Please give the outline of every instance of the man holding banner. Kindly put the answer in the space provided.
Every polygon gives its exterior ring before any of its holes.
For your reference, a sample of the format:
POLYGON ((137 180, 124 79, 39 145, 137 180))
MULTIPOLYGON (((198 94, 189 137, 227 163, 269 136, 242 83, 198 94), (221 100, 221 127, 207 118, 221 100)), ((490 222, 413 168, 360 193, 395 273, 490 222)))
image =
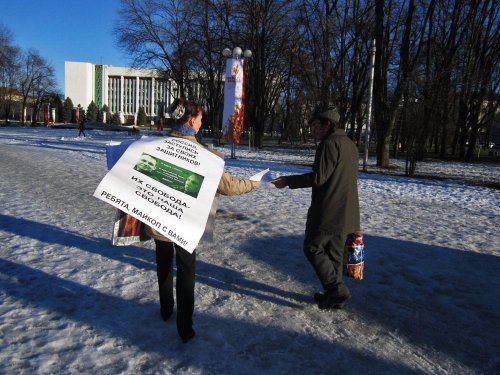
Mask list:
POLYGON ((157 273, 162 320, 168 320, 172 314, 174 305, 173 288, 173 259, 175 254, 177 269, 176 291, 177 309, 177 330, 183 342, 187 342, 195 336, 193 325, 196 247, 204 232, 211 224, 210 216, 215 215, 217 195, 238 195, 247 193, 259 186, 260 182, 236 178, 224 172, 224 163, 222 155, 206 149, 198 143, 195 137, 201 126, 203 111, 202 107, 196 103, 183 99, 176 99, 171 106, 169 112, 175 123, 169 137, 149 137, 141 139, 130 144, 123 154, 101 182, 93 195, 147 224, 146 233, 155 240, 156 248, 157 273), (154 166, 154 168, 146 166, 146 159, 154 166))

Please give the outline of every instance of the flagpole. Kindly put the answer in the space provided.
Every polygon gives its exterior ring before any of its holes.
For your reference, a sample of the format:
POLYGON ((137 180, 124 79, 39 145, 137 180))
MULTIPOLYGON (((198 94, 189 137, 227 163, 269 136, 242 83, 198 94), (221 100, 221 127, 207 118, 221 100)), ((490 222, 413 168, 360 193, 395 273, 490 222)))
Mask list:
POLYGON ((376 48, 375 41, 374 39, 371 49, 370 47, 371 60, 369 86, 369 94, 367 115, 366 126, 364 140, 364 150, 363 167, 363 171, 366 172, 367 170, 367 166, 369 150, 369 141, 371 117, 372 104, 373 90, 374 68, 376 48))

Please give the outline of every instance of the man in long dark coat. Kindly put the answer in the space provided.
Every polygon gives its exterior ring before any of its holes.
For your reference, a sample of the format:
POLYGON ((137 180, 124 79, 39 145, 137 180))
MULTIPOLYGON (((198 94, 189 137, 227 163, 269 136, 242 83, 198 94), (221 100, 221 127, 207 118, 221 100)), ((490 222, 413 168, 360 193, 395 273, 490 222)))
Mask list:
POLYGON ((316 121, 316 135, 321 141, 317 148, 312 172, 300 175, 282 176, 273 181, 274 185, 278 188, 283 188, 287 186, 292 189, 312 187, 311 205, 308 211, 305 234, 304 247, 304 253, 314 269, 324 289, 324 293, 315 293, 315 298, 320 309, 339 308, 352 296, 343 281, 343 255, 346 238, 349 233, 360 230, 360 221, 358 191, 357 181, 359 157, 357 147, 348 137, 345 131, 339 128, 339 114, 334 107, 318 114, 316 121))

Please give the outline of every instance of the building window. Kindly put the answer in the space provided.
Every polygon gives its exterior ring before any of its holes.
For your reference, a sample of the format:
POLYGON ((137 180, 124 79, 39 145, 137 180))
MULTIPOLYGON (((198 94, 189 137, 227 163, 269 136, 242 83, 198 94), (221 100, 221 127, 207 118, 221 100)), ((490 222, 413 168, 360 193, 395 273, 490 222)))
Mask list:
POLYGON ((108 107, 111 113, 116 113, 120 111, 121 86, 121 77, 111 77, 111 75, 108 79, 108 107))
POLYGON ((139 79, 139 106, 144 108, 145 111, 148 116, 151 115, 150 110, 151 93, 152 87, 152 80, 149 78, 143 78, 139 79))
POLYGON ((135 114, 137 110, 136 105, 136 89, 137 91, 136 83, 137 81, 135 77, 124 77, 124 111, 126 115, 131 115, 135 114))

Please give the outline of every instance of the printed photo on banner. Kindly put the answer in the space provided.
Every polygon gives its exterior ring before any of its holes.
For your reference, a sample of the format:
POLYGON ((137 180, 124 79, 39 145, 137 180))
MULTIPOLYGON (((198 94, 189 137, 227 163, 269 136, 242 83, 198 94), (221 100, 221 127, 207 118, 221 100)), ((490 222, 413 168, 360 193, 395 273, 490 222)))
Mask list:
POLYGON ((204 177, 196 173, 155 157, 144 152, 133 169, 173 189, 191 196, 196 199, 203 183, 204 177))
POLYGON ((117 246, 128 245, 139 242, 144 241, 149 239, 149 237, 146 233, 146 225, 140 221, 136 218, 120 210, 116 210, 115 220, 113 228, 112 239, 112 244, 117 246))

